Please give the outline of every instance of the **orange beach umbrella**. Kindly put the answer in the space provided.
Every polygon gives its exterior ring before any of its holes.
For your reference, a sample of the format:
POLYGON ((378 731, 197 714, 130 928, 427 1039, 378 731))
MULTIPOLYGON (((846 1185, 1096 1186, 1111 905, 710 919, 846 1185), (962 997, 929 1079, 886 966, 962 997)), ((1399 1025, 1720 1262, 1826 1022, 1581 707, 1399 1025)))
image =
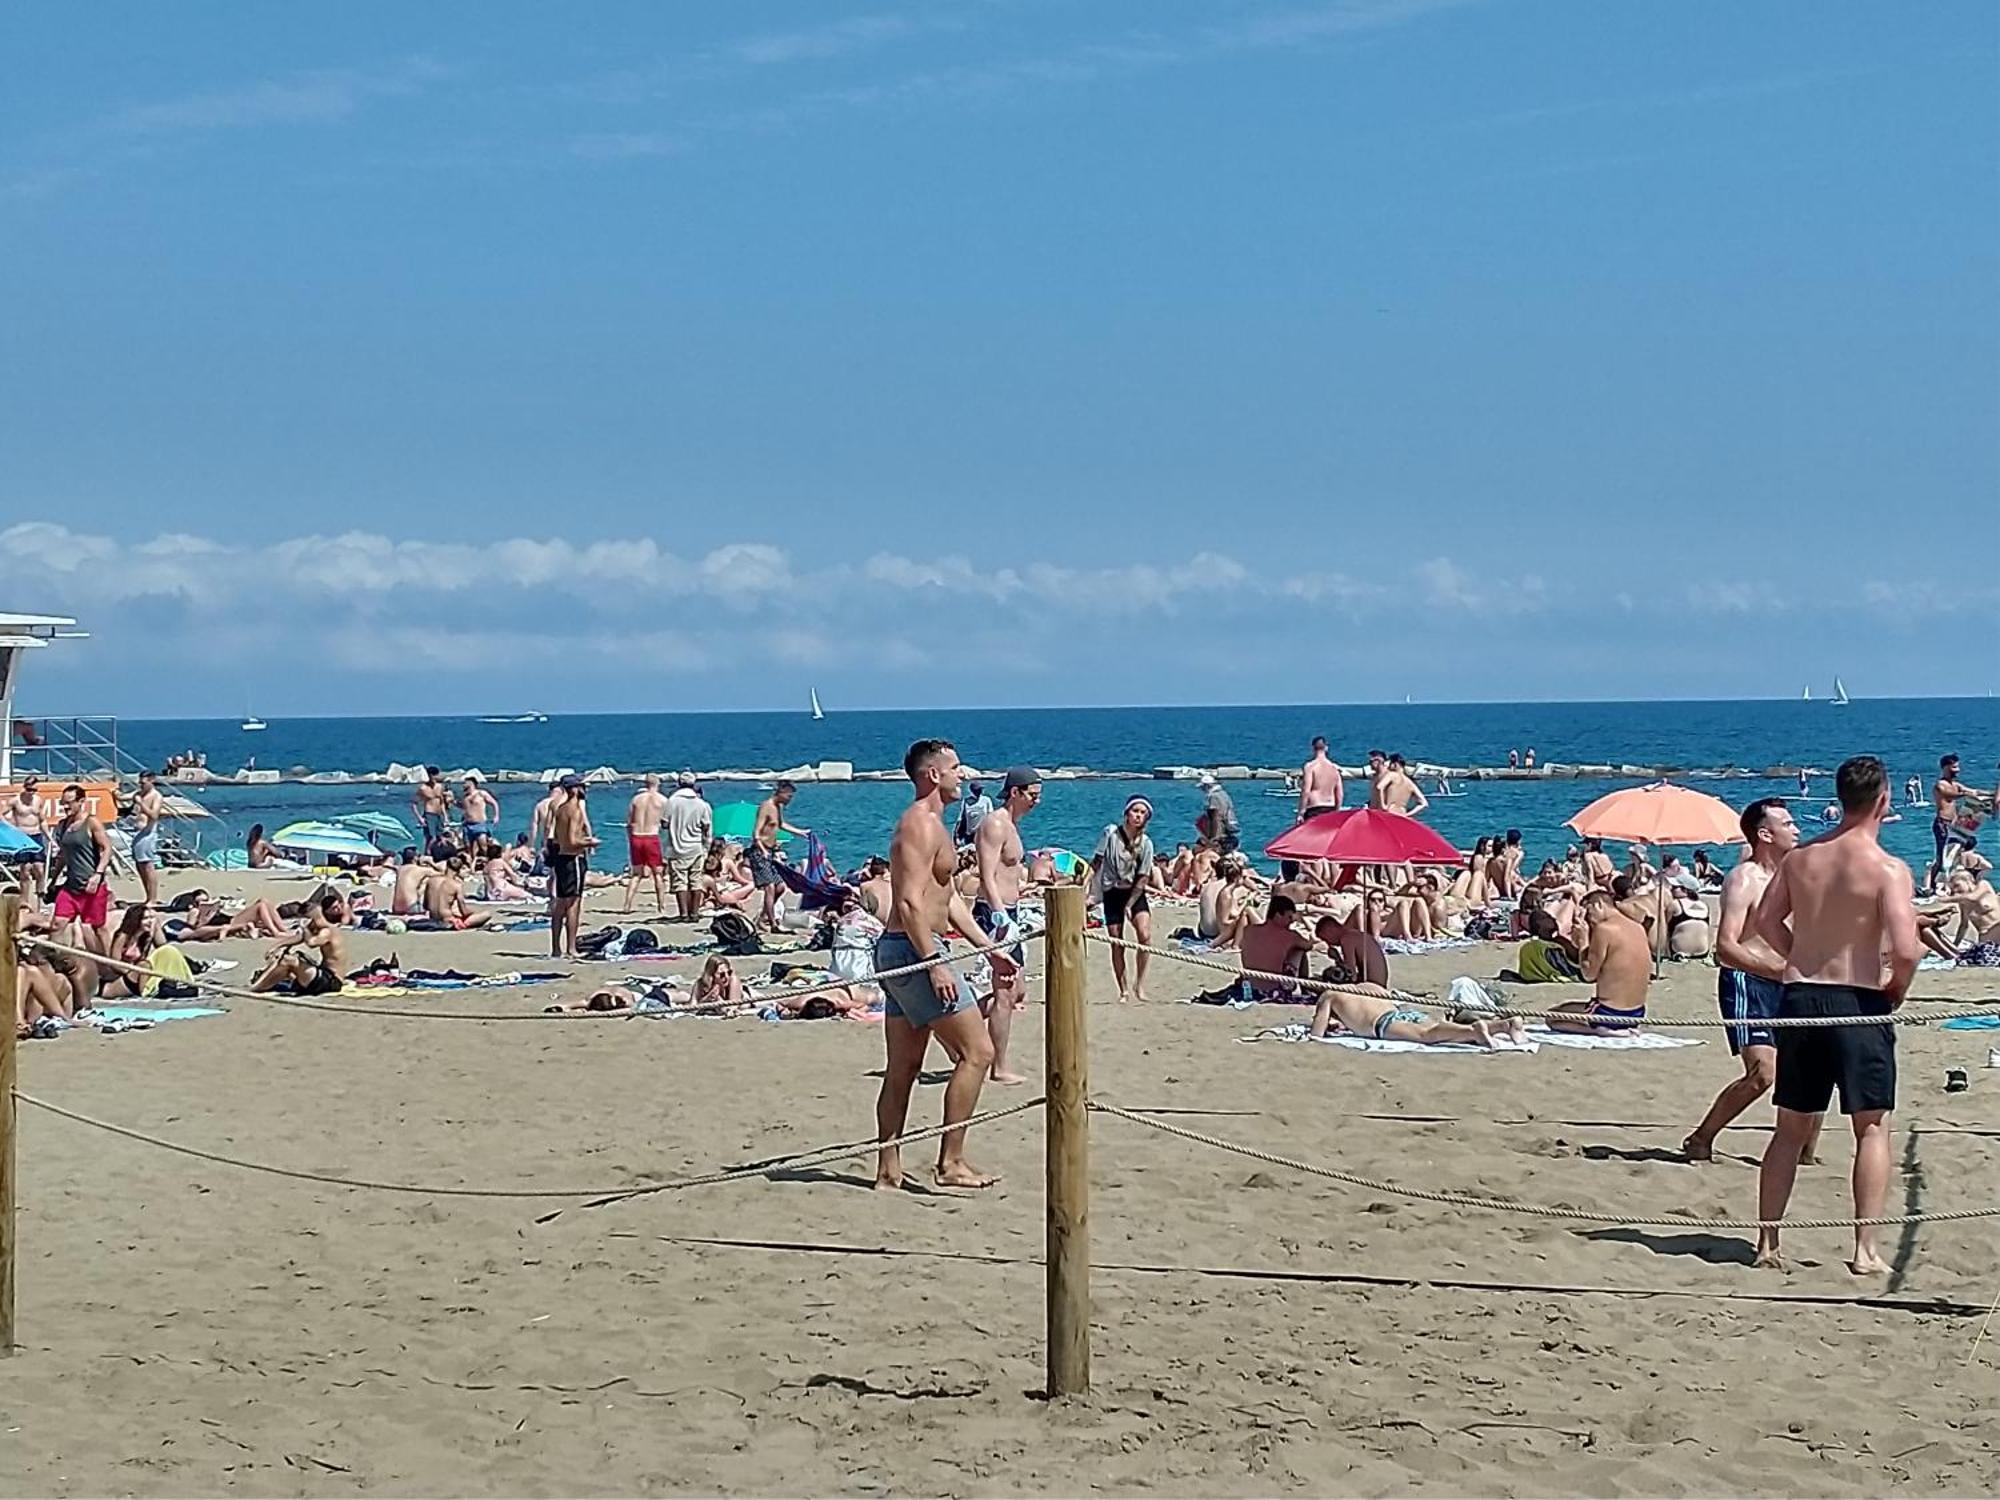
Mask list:
POLYGON ((1601 797, 1570 818, 1567 825, 1585 837, 1663 845, 1731 844, 1743 842, 1738 813, 1719 798, 1682 786, 1659 781, 1642 787, 1621 789, 1601 797))

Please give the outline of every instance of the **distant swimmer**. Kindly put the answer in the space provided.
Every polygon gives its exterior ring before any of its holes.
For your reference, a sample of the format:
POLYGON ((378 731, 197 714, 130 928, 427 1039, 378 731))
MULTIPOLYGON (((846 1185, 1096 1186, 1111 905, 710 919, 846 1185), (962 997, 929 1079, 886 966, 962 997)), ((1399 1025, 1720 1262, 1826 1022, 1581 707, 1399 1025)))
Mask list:
MULTIPOLYGON (((1755 913, 1756 934, 1784 963, 1779 1020, 1821 1020, 1889 1016, 1902 1005, 1920 956, 1910 870, 1880 846, 1879 829, 1890 802, 1886 774, 1874 756, 1857 756, 1841 764, 1834 779, 1844 818, 1837 829, 1795 849, 1779 864, 1755 913)), ((1855 1218, 1882 1216, 1892 1175, 1891 1121, 1897 1086, 1895 1027, 1883 1022, 1782 1028, 1776 1031, 1776 1130, 1761 1163, 1757 1218, 1769 1222, 1784 1218, 1801 1158, 1836 1089, 1857 1141, 1852 1183, 1855 1218)), ((1856 1227, 1850 1268, 1856 1275, 1880 1275, 1890 1267, 1877 1251, 1875 1228, 1856 1227)), ((1777 1228, 1759 1230, 1755 1264, 1782 1269, 1777 1228)))
MULTIPOLYGON (((875 948, 875 964, 885 996, 885 1067, 877 1104, 878 1141, 891 1141, 904 1132, 911 1097, 933 1035, 941 1042, 955 1065, 944 1092, 943 1123, 956 1128, 941 1137, 935 1177, 940 1186, 985 1188, 999 1179, 976 1170, 966 1159, 964 1122, 972 1116, 993 1060, 993 1044, 971 987, 949 964, 944 933, 977 931, 977 924, 952 884, 958 860, 943 820, 943 808, 960 797, 961 767, 955 747, 941 739, 923 739, 910 746, 903 763, 914 797, 897 822, 890 842, 890 910, 875 948), (915 964, 925 966, 897 976, 886 972, 915 964)), ((887 1144, 879 1150, 875 1186, 880 1189, 900 1188, 905 1180, 899 1147, 887 1144)))
POLYGON ((1802 799, 1808 799, 1810 795, 1810 777, 1807 769, 1801 767, 1797 774, 1798 796, 1802 799))
POLYGON ((1733 1023, 1724 1031, 1731 1054, 1741 1059, 1743 1074, 1721 1090, 1706 1115, 1682 1144, 1683 1156, 1690 1162, 1711 1162, 1714 1143, 1720 1132, 1771 1089, 1776 1077, 1776 1033, 1767 1023, 1779 1013, 1783 996, 1783 960, 1756 932, 1753 917, 1773 876, 1800 839, 1797 827, 1782 798, 1770 797, 1754 801, 1744 810, 1740 822, 1749 850, 1723 881, 1717 946, 1719 1006, 1723 1020, 1733 1023))
POLYGON ((1904 805, 1913 806, 1923 805, 1925 801, 1922 778, 1917 775, 1911 775, 1904 784, 1904 805))

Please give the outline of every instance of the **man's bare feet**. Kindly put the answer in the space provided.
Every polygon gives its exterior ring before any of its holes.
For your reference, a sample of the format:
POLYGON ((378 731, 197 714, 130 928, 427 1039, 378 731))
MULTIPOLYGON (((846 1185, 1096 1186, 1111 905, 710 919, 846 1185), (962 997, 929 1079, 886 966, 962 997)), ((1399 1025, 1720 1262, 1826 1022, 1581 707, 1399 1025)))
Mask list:
POLYGON ((1807 1150, 1801 1154, 1799 1162, 1800 1167, 1815 1166, 1821 1164, 1821 1158, 1813 1150, 1807 1150))
POLYGON ((1136 988, 1132 991, 1131 1000, 1137 1003, 1149 1003, 1150 997, 1140 990, 1136 988))
POLYGON ((1774 1248, 1758 1251, 1752 1263, 1754 1268, 1788 1271, 1789 1267, 1778 1250, 1774 1248))
POLYGON ((904 1174, 898 1149, 878 1153, 878 1162, 874 1185, 875 1190, 893 1190, 901 1188, 904 1183, 904 1174))
POLYGON ((991 1082, 1004 1086, 1016 1086, 1024 1084, 1028 1081, 1025 1075, 1009 1072, 1004 1073, 997 1071, 992 1071, 989 1076, 991 1082))
POLYGON ((1119 1004, 1125 1004, 1130 1002, 1131 996, 1125 991, 1121 989, 1118 995, 1117 1000, 1119 1004))
POLYGON ((1868 1277, 1886 1275, 1891 1269, 1889 1263, 1882 1259, 1879 1254, 1871 1250, 1864 1255, 1857 1254, 1855 1258, 1848 1260, 1846 1264, 1851 1273, 1859 1277, 1868 1277))
POLYGON ((939 1186, 957 1188, 982 1189, 989 1187, 1000 1181, 999 1175, 983 1173, 974 1168, 968 1162, 960 1161, 948 1165, 941 1162, 936 1169, 936 1180, 939 1186))
POLYGON ((1681 1152, 1684 1160, 1692 1164, 1713 1162, 1712 1142, 1702 1140, 1697 1134, 1690 1134, 1681 1144, 1681 1152))
POLYGON ((872 1185, 876 1191, 891 1191, 900 1189, 904 1184, 902 1172, 884 1173, 879 1170, 872 1185))

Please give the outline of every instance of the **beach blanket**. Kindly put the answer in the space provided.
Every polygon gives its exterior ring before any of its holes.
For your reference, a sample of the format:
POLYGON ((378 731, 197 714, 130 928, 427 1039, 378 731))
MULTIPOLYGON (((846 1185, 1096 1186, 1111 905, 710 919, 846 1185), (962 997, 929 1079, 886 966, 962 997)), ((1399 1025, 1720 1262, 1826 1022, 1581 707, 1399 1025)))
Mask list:
POLYGON ((518 987, 565 980, 571 977, 567 971, 543 971, 509 972, 483 976, 454 971, 411 970, 407 971, 383 970, 349 979, 339 992, 343 997, 356 998, 403 995, 448 991, 518 987))
POLYGON ((1554 1032, 1538 1026, 1530 1028, 1529 1036, 1518 1044, 1505 1037, 1496 1037, 1496 1049, 1487 1049, 1475 1043, 1424 1044, 1411 1041, 1365 1037, 1343 1032, 1312 1039, 1307 1024, 1294 1023, 1285 1026, 1270 1028, 1238 1041, 1249 1043, 1269 1041, 1292 1042, 1315 1041, 1352 1050, 1381 1053, 1432 1053, 1480 1055, 1494 1051, 1534 1053, 1543 1045, 1600 1050, 1665 1050, 1701 1045, 1700 1039, 1673 1037, 1642 1031, 1602 1036, 1554 1032))
POLYGON ((1941 1029, 1959 1031, 1973 1031, 2000 1030, 2000 1014, 1987 1016, 1965 1017, 1941 1022, 1941 1029))
POLYGON ((81 1021, 108 1035, 127 1031, 146 1030, 162 1023, 227 1014, 225 1010, 209 1007, 152 1007, 109 1005, 97 1007, 81 1021))
POLYGON ((1461 936, 1451 936, 1429 939, 1404 939, 1384 937, 1379 940, 1385 952, 1392 955, 1408 956, 1476 946, 1477 939, 1461 936))

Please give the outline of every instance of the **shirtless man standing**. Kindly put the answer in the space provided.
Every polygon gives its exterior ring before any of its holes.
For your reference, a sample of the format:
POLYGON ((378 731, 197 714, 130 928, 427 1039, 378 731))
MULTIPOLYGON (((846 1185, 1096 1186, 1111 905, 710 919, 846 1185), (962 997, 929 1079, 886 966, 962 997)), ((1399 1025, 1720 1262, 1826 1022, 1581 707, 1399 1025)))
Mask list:
MULTIPOLYGON (((37 776, 24 776, 20 790, 4 809, 5 820, 23 835, 33 840, 37 850, 46 850, 45 827, 37 776)), ((30 911, 38 909, 46 876, 46 859, 39 855, 34 859, 18 863, 15 867, 20 883, 24 907, 30 911)))
POLYGON ((164 798, 158 789, 154 771, 146 770, 139 773, 137 794, 133 804, 136 826, 131 843, 131 858, 142 885, 145 902, 150 905, 158 902, 157 866, 160 822, 164 812, 164 798))
POLYGON ((424 848, 427 853, 444 838, 446 817, 451 804, 450 794, 444 784, 440 768, 426 765, 424 781, 418 784, 412 798, 412 810, 418 819, 424 848))
POLYGON ((784 812, 795 796, 795 784, 788 780, 778 780, 771 796, 758 805, 748 854, 751 876, 762 897, 761 927, 768 932, 777 929, 777 904, 786 887, 779 866, 778 842, 781 833, 803 838, 808 830, 789 825, 784 819, 784 812))
MULTIPOLYGON (((1879 830, 1890 805, 1885 769, 1872 755, 1844 761, 1835 775, 1842 820, 1836 829, 1798 848, 1780 865, 1755 913, 1757 934, 1784 961, 1781 1019, 1891 1015, 1902 1003, 1919 961, 1911 871, 1880 847, 1879 830)), ((1885 1023, 1779 1028, 1776 1047, 1776 1130, 1761 1164, 1757 1218, 1769 1222, 1783 1219, 1803 1152, 1838 1086, 1842 1111, 1850 1116, 1857 1144, 1852 1183, 1855 1218, 1882 1216, 1893 1168, 1890 1119, 1897 1089, 1894 1026, 1885 1023)), ((1874 1228, 1857 1227, 1850 1271, 1873 1276, 1890 1270, 1876 1249, 1874 1228)), ((1759 1230, 1755 1264, 1783 1268, 1777 1228, 1759 1230)))
POLYGON ((1594 985, 1594 997, 1586 1002, 1572 1002, 1551 1008, 1566 1018, 1548 1020, 1549 1029, 1596 1034, 1623 1032, 1644 1020, 1651 974, 1652 954, 1645 927, 1619 910, 1609 892, 1592 890, 1582 901, 1578 932, 1583 977, 1594 985))
POLYGON ((632 913, 642 872, 650 872, 655 896, 656 912, 663 918, 667 913, 661 828, 668 800, 659 790, 660 777, 649 772, 644 779, 643 789, 632 798, 628 811, 628 848, 629 870, 623 914, 632 913))
MULTIPOLYGON (((943 820, 943 808, 958 799, 962 776, 959 758, 950 742, 926 738, 911 745, 903 764, 913 786, 913 802, 898 819, 890 846, 891 909, 874 953, 877 973, 924 961, 928 967, 881 981, 885 996, 885 1069, 877 1106, 878 1140, 889 1141, 903 1133, 912 1094, 933 1035, 943 1044, 955 1065, 943 1099, 944 1124, 960 1124, 972 1116, 993 1059, 992 1042, 970 986, 948 964, 942 934, 948 930, 973 931, 977 925, 951 885, 957 859, 943 820)), ((935 1177, 940 1186, 985 1188, 999 1179, 976 1170, 965 1158, 965 1129, 942 1135, 935 1177)), ((879 1151, 875 1187, 900 1188, 904 1178, 899 1146, 885 1146, 879 1151)))
MULTIPOLYGON (((1302 823, 1318 815, 1339 810, 1344 799, 1344 786, 1339 768, 1327 755, 1327 742, 1324 736, 1315 736, 1311 742, 1311 757, 1301 768, 1296 821, 1302 823)), ((1295 861, 1281 861, 1281 880, 1297 880, 1300 865, 1295 861)))
POLYGON ((1976 837, 1958 826, 1957 802, 1972 790, 1959 780, 1960 760, 1956 753, 1940 757, 1940 773, 1931 790, 1934 811, 1933 832, 1936 853, 1934 863, 1927 872, 1926 889, 1934 894, 1949 871, 1949 856, 1957 850, 1974 848, 1976 837))
MULTIPOLYGON (((1741 1058, 1743 1073, 1718 1094, 1707 1114, 1682 1144, 1683 1155, 1691 1164, 1713 1160, 1713 1145, 1720 1132, 1769 1091, 1775 1081, 1777 1046, 1774 1029, 1764 1023, 1780 1013, 1784 963, 1754 929, 1754 914, 1779 866, 1799 841, 1798 829, 1782 797, 1766 797, 1752 802, 1739 820, 1749 849, 1724 880, 1716 951, 1718 962, 1718 1001, 1723 1019, 1733 1023, 1725 1033, 1731 1053, 1741 1058)), ((1806 1159, 1813 1159, 1810 1141, 1806 1159)))
POLYGON ((1018 822, 1036 807, 1041 795, 1040 775, 1032 766, 1013 766, 1005 775, 1001 801, 981 818, 974 835, 977 869, 977 894, 970 913, 989 941, 1012 941, 1009 947, 993 950, 988 956, 994 987, 987 1005, 987 1021, 992 1047, 991 1080, 1001 1085, 1024 1084, 1025 1076, 1008 1069, 1008 1047, 1014 1012, 1026 1007, 1025 954, 1018 937, 1023 928, 1015 909, 1023 887, 1025 853, 1018 822))
POLYGON ((459 802, 463 839, 467 850, 475 848, 480 841, 498 833, 499 805, 495 796, 486 790, 478 773, 469 773, 465 776, 459 802))
POLYGON ((1429 805, 1428 799, 1407 772, 1404 759, 1400 753, 1390 754, 1377 766, 1376 759, 1381 752, 1370 751, 1371 768, 1376 770, 1371 783, 1370 806, 1377 809, 1413 816, 1426 810, 1429 805))
POLYGON ((557 785, 565 795, 552 814, 548 859, 550 870, 550 912, 552 956, 574 958, 581 923, 588 856, 600 843, 592 831, 585 801, 585 785, 579 776, 564 776, 557 785))
POLYGON ((544 854, 548 840, 552 837, 554 813, 567 796, 559 782, 551 785, 546 795, 532 810, 529 832, 529 844, 539 858, 544 854))

